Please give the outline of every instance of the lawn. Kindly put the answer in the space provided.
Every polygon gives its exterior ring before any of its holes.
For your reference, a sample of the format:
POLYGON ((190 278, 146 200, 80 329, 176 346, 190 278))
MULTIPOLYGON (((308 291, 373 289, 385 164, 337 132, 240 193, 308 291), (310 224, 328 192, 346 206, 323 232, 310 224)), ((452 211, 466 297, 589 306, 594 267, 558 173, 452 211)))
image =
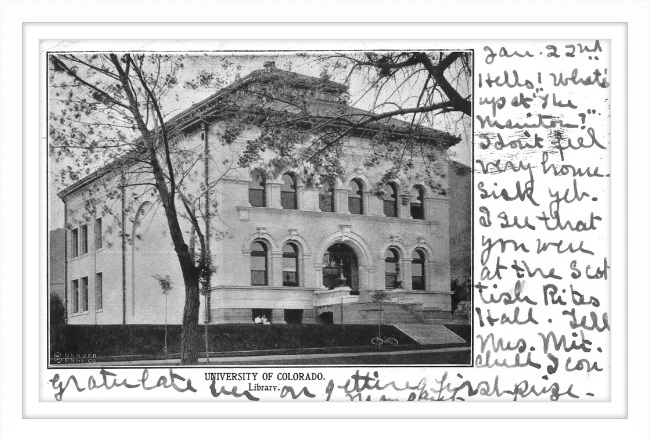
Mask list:
MULTIPOLYGON (((223 324, 208 326, 208 337, 210 352, 285 350, 309 348, 323 348, 371 346, 370 340, 377 335, 377 325, 314 325, 310 324, 294 325, 223 324)), ((57 353, 72 356, 76 354, 95 354, 96 358, 120 356, 164 356, 165 325, 67 325, 51 330, 51 356, 57 353)), ((169 355, 180 353, 181 325, 168 326, 167 346, 169 355)), ((382 338, 391 337, 397 339, 401 345, 416 345, 418 344, 393 326, 386 325, 382 327, 382 338)), ((205 331, 201 325, 201 335, 205 331)))

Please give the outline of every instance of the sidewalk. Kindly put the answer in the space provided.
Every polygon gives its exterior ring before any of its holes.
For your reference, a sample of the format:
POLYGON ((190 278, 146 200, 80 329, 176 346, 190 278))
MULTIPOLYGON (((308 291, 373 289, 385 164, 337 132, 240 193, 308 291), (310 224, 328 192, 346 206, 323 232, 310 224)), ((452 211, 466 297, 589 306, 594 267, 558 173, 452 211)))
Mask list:
MULTIPOLYGON (((381 351, 349 353, 311 354, 272 355, 262 356, 234 356, 211 358, 209 366, 216 365, 243 364, 249 365, 264 364, 301 364, 296 362, 302 361, 306 364, 317 364, 313 361, 318 361, 317 365, 329 365, 328 361, 342 361, 346 360, 351 362, 356 358, 382 358, 387 359, 394 358, 398 359, 410 356, 426 359, 435 358, 431 356, 436 354, 470 352, 470 347, 455 347, 451 348, 429 349, 398 351, 381 351)), ((101 366, 150 366, 154 367, 173 366, 180 366, 180 359, 165 359, 161 360, 146 360, 111 362, 100 362, 101 366)), ((199 365, 206 366, 206 357, 199 359, 199 365)))

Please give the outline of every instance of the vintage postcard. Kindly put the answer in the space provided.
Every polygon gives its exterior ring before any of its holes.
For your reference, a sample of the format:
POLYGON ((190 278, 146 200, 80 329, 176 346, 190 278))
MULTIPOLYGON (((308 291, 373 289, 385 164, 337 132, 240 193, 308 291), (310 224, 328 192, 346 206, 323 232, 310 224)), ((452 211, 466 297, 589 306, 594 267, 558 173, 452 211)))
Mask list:
POLYGON ((109 47, 91 42, 42 42, 43 95, 48 202, 48 291, 41 300, 47 303, 48 344, 43 355, 41 399, 48 401, 154 400, 335 401, 609 400, 610 393, 610 115, 612 72, 609 40, 435 41, 389 48, 371 43, 319 45, 261 42, 213 46, 154 42, 145 49, 120 42, 109 47))

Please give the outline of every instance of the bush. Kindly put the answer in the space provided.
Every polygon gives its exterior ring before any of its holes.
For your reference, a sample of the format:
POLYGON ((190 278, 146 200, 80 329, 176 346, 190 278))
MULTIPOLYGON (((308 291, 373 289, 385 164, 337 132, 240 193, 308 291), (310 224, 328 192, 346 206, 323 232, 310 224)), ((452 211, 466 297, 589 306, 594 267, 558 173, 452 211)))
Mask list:
MULTIPOLYGON (((210 352, 250 351, 259 350, 363 346, 371 346, 370 340, 377 336, 377 325, 322 325, 312 324, 263 326, 251 324, 220 324, 207 327, 210 352)), ((94 354, 98 357, 125 355, 163 355, 165 325, 64 325, 51 335, 51 354, 94 354)), ((169 354, 180 354, 181 325, 169 325, 167 342, 169 354)), ((396 338, 400 344, 416 344, 416 342, 393 326, 383 325, 382 336, 396 338)), ((203 348, 203 341, 199 347, 203 348)))
POLYGON ((468 321, 471 317, 471 303, 468 301, 462 301, 457 304, 456 310, 453 313, 453 319, 456 320, 468 321))

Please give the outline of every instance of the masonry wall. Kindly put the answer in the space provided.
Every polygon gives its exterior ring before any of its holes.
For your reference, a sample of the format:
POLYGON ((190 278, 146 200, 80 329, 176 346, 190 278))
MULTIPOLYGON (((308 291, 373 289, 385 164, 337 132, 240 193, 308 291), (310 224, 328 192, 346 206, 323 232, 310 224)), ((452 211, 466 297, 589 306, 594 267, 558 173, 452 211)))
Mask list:
MULTIPOLYGON (((384 289, 384 260, 388 246, 399 249, 404 288, 411 289, 410 266, 412 251, 417 248, 425 253, 426 290, 421 295, 424 306, 447 305, 450 285, 449 199, 427 188, 425 198, 425 220, 410 219, 409 197, 412 185, 422 184, 422 169, 414 168, 413 175, 398 182, 400 199, 397 219, 384 216, 382 200, 373 193, 388 164, 371 169, 364 167, 364 140, 353 139, 348 146, 345 161, 345 176, 336 184, 335 213, 322 213, 318 207, 318 187, 310 187, 300 180, 300 170, 295 170, 298 181, 298 210, 285 210, 280 207, 279 190, 281 171, 267 180, 267 208, 251 207, 248 201, 248 184, 251 179, 250 169, 237 168, 239 153, 247 141, 258 133, 249 130, 231 145, 223 141, 224 124, 213 124, 204 135, 200 131, 184 138, 174 148, 196 150, 203 147, 206 135, 210 151, 208 182, 217 182, 211 192, 211 200, 217 202, 218 212, 212 216, 213 231, 210 245, 217 269, 212 279, 212 300, 213 322, 241 321, 250 316, 250 308, 269 308, 278 316, 285 309, 303 309, 306 319, 313 320, 313 292, 322 288, 322 258, 328 247, 335 243, 344 242, 353 248, 359 261, 361 290, 384 289), (269 287, 250 287, 250 246, 257 238, 269 244, 269 287), (295 288, 282 287, 282 247, 289 240, 300 247, 299 274, 300 286, 295 288), (364 181, 364 215, 351 215, 347 206, 347 187, 353 177, 364 181)), ((151 196, 130 188, 125 194, 126 224, 121 224, 121 199, 116 197, 110 202, 110 214, 102 207, 93 215, 88 214, 82 191, 70 196, 67 201, 67 242, 70 251, 70 232, 85 223, 89 229, 89 253, 68 260, 67 297, 69 324, 148 323, 181 323, 184 303, 184 287, 179 264, 172 244, 162 206, 151 196), (89 277, 88 309, 72 315, 70 297, 72 280, 89 277), (97 216, 103 218, 102 249, 94 249, 94 220, 97 216), (100 271, 102 275, 103 308, 96 308, 95 277, 100 271), (170 276, 173 290, 165 299, 156 276, 170 276), (126 247, 122 248, 122 230, 127 234, 126 247)), ((198 194, 205 180, 202 162, 187 180, 185 194, 198 194)), ((118 176, 104 179, 103 188, 116 187, 118 176)), ((190 242, 191 230, 189 222, 182 220, 186 241, 190 242)), ((197 206, 201 214, 206 206, 201 202, 197 206)), ((182 204, 177 203, 178 211, 183 212, 182 204)), ((440 164, 444 175, 447 166, 440 164)))
POLYGON ((472 251, 471 197, 472 193, 471 184, 471 169, 465 165, 452 161, 449 166, 449 186, 450 208, 449 212, 450 222, 450 253, 451 275, 452 279, 462 279, 470 276, 472 261, 471 255, 472 251))

